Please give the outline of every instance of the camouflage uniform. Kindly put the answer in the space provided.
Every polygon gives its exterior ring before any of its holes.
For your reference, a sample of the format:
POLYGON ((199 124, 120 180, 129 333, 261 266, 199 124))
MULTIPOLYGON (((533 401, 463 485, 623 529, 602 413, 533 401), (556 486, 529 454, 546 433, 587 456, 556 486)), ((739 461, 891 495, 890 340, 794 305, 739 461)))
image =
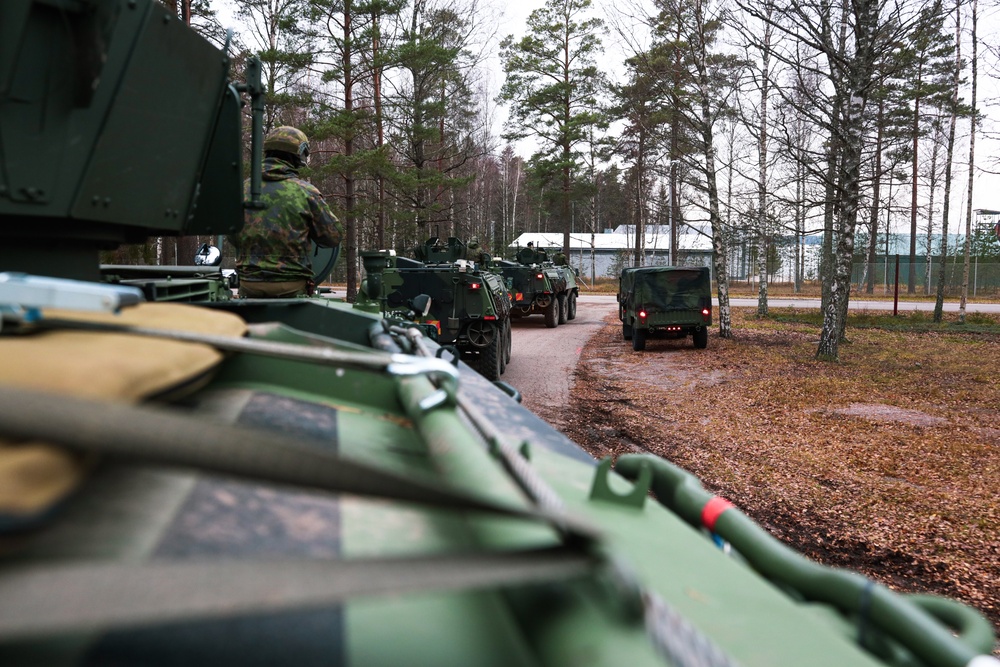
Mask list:
MULTIPOLYGON (((313 242, 323 247, 335 247, 342 242, 343 229, 323 199, 321 193, 311 184, 297 177, 297 169, 290 163, 278 157, 271 156, 264 159, 262 193, 263 209, 246 209, 244 228, 237 238, 230 238, 239 250, 237 269, 240 280, 241 296, 269 296, 280 297, 306 294, 313 275, 310 257, 313 242)), ((245 183, 245 197, 249 199, 250 180, 245 183)))

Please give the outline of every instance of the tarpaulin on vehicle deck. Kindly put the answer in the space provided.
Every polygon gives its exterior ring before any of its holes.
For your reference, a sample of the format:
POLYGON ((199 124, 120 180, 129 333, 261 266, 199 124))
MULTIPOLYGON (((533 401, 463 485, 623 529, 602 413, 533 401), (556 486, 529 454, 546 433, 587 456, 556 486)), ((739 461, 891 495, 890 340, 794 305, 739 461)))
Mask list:
POLYGON ((625 270, 622 275, 622 294, 632 293, 631 303, 661 310, 692 310, 702 308, 711 298, 711 286, 708 267, 644 267, 625 270))

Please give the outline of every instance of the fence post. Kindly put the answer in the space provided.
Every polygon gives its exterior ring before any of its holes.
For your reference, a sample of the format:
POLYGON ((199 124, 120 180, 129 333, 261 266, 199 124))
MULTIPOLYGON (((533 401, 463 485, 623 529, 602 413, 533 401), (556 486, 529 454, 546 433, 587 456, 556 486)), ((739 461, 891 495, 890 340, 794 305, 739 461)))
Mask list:
POLYGON ((899 277, 899 266, 900 258, 899 254, 895 254, 895 265, 894 288, 894 300, 893 315, 895 318, 898 314, 899 277))

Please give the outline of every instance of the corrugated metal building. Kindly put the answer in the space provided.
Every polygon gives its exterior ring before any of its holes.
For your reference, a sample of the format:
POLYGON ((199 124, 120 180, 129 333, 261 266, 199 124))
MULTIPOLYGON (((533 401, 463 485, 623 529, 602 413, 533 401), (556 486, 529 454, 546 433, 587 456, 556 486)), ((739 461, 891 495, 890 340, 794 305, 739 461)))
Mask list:
MULTIPOLYGON (((605 277, 617 277, 622 268, 631 266, 635 245, 634 226, 624 225, 604 233, 570 233, 570 262, 586 280, 605 277)), ((711 267, 712 248, 710 237, 697 228, 683 225, 678 231, 678 263, 711 267)), ((669 262, 670 230, 664 226, 651 226, 646 228, 644 249, 646 265, 664 265, 669 262)), ((557 250, 562 248, 563 233, 528 233, 520 234, 509 247, 508 257, 530 242, 537 248, 557 250)))

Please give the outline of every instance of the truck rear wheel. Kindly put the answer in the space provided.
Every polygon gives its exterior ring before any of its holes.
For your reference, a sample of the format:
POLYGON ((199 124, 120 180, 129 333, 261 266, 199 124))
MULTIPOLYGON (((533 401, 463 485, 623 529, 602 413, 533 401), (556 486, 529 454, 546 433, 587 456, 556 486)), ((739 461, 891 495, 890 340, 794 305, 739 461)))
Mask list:
POLYGON ((568 299, 565 293, 558 296, 557 300, 558 304, 558 324, 565 324, 568 319, 568 299))
POLYGON ((693 335, 693 339, 694 347, 700 349, 706 349, 708 342, 708 331, 706 327, 701 327, 695 331, 693 335))
POLYGON ((629 324, 623 322, 622 327, 622 334, 624 340, 631 340, 633 336, 633 327, 629 324))
POLYGON ((576 317, 577 311, 577 297, 576 293, 572 293, 569 297, 569 303, 568 319, 573 321, 576 317))
POLYGON ((647 330, 640 328, 635 328, 632 334, 632 342, 633 350, 637 351, 641 351, 645 349, 647 330))

